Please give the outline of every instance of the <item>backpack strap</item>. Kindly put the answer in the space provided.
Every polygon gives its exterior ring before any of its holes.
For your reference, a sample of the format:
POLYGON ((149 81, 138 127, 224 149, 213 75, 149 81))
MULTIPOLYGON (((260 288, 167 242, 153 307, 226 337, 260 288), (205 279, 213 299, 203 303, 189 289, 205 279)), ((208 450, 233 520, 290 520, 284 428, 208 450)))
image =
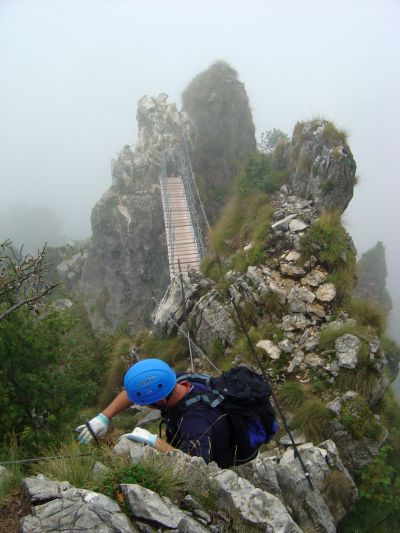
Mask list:
POLYGON ((209 386, 211 376, 207 375, 208 374, 190 373, 186 373, 178 376, 176 382, 179 383, 183 381, 196 382, 203 383, 209 386))

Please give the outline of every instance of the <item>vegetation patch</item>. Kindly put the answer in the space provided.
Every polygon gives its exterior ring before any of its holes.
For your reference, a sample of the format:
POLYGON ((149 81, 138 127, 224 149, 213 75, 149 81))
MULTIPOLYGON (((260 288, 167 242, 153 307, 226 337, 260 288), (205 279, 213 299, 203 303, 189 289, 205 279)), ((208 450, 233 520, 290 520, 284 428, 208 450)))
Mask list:
POLYGON ((369 301, 361 299, 353 299, 344 304, 344 310, 349 313, 352 318, 356 319, 359 324, 363 326, 366 326, 376 331, 377 336, 381 336, 384 332, 386 328, 386 316, 384 310, 379 304, 369 301))
POLYGON ((330 275, 328 281, 335 283, 337 290, 337 300, 342 301, 350 295, 356 280, 356 253, 349 236, 342 225, 339 212, 333 211, 323 213, 319 219, 313 223, 301 241, 301 252, 303 260, 309 260, 312 255, 317 257, 322 265, 327 269, 330 275))
POLYGON ((342 369, 337 380, 337 386, 341 392, 345 392, 349 390, 355 391, 361 395, 366 399, 370 399, 377 387, 378 383, 378 374, 374 368, 373 363, 370 359, 370 353, 368 344, 364 341, 362 341, 359 349, 357 366, 354 370, 348 369, 342 369))
POLYGON ((206 276, 218 281, 222 279, 228 270, 234 269, 244 273, 249 265, 256 265, 262 262, 265 257, 265 249, 270 227, 273 208, 268 202, 268 195, 261 193, 256 193, 244 198, 235 197, 229 202, 216 226, 210 232, 209 252, 201 264, 202 271, 206 276), (246 251, 242 249, 250 242, 252 246, 246 251))
POLYGON ((297 411, 293 421, 293 427, 304 433, 311 442, 316 443, 321 442, 327 438, 329 438, 330 432, 330 422, 334 415, 325 405, 323 401, 318 398, 314 397, 304 402, 297 411))
POLYGON ((373 332, 364 326, 359 326, 358 324, 352 325, 344 325, 341 327, 327 327, 321 330, 319 336, 319 349, 322 351, 331 350, 335 349, 335 343, 338 338, 346 334, 354 335, 365 339, 369 339, 373 336, 373 332))
POLYGON ((366 438, 376 440, 379 436, 382 430, 382 428, 369 409, 366 399, 359 395, 348 401, 343 403, 340 415, 340 420, 353 436, 358 439, 366 438))
POLYGON ((281 387, 279 393, 279 397, 282 403, 286 408, 291 409, 295 409, 299 408, 304 401, 305 397, 305 392, 303 388, 299 382, 295 381, 286 381, 281 387))
POLYGON ((277 168, 272 155, 258 152, 259 153, 249 154, 245 160, 243 167, 235 179, 235 190, 238 195, 242 197, 257 192, 271 193, 279 189, 289 179, 289 172, 287 169, 277 168))
POLYGON ((333 467, 324 482, 322 492, 324 498, 329 508, 334 510, 336 505, 344 505, 346 509, 349 509, 353 499, 353 495, 352 488, 346 475, 338 469, 333 467))

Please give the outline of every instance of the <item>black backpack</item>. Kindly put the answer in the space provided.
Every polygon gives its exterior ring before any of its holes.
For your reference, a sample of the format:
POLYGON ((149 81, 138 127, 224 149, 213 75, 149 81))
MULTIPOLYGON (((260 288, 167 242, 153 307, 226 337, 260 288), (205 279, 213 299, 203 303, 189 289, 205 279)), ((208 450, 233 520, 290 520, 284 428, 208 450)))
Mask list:
POLYGON ((209 392, 204 393, 194 392, 189 393, 180 403, 180 407, 183 411, 201 401, 206 402, 212 408, 220 406, 228 416, 231 426, 232 444, 235 450, 235 464, 245 463, 253 459, 257 454, 258 449, 263 443, 267 443, 277 430, 277 423, 275 413, 269 399, 272 391, 270 385, 266 383, 262 376, 246 366, 238 366, 216 377, 203 374, 182 374, 177 377, 177 382, 186 381, 208 385, 209 392))

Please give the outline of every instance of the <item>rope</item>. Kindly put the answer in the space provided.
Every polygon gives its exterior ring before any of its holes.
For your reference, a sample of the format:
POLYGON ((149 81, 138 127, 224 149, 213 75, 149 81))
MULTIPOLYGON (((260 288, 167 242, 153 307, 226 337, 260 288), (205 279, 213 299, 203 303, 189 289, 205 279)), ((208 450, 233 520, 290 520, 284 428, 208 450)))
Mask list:
MULTIPOLYGON (((208 357, 204 352, 187 334, 175 320, 171 312, 169 318, 170 319, 182 334, 189 341, 192 346, 210 365, 211 366, 220 374, 221 372, 212 361, 208 357)), ((157 307, 159 304, 153 296, 152 299, 155 303, 157 307)))
POLYGON ((182 302, 184 309, 184 314, 189 342, 188 342, 190 358, 191 368, 192 372, 194 372, 194 364, 191 344, 190 341, 190 331, 188 317, 186 302, 186 298, 184 288, 183 279, 183 275, 181 269, 179 258, 178 259, 179 276, 182 294, 182 302))
POLYGON ((17 460, 11 461, 4 461, 0 462, 0 466, 18 464, 25 464, 39 462, 46 460, 57 460, 61 459, 72 458, 80 456, 91 456, 96 454, 89 452, 84 452, 86 453, 81 453, 73 455, 59 456, 37 457, 37 458, 17 460))

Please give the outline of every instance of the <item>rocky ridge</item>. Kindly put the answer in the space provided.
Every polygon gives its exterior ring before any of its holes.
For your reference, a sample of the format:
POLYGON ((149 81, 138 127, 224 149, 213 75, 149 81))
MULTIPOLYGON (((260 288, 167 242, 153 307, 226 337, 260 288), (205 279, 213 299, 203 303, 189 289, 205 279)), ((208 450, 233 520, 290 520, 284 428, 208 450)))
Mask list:
MULTIPOLYGON (((102 494, 74 487, 66 482, 54 482, 40 475, 24 479, 25 492, 32 505, 32 513, 21 520, 21 533, 55 531, 153 532, 166 531, 185 533, 221 532, 235 530, 239 527, 246 531, 269 531, 273 533, 290 533, 299 532, 312 528, 326 533, 334 532, 339 521, 358 497, 357 490, 351 477, 341 461, 334 443, 329 440, 315 447, 310 443, 300 445, 300 452, 313 478, 315 489, 310 491, 299 463, 294 457, 291 448, 279 458, 266 452, 250 463, 232 469, 221 470, 213 463, 206 465, 201 458, 188 456, 178 451, 162 456, 154 450, 122 438, 113 450, 113 458, 127 457, 133 466, 148 461, 168 463, 175 475, 191 480, 192 486, 196 485, 198 492, 202 490, 213 493, 214 501, 207 504, 194 497, 189 493, 175 501, 137 484, 121 484, 120 488, 122 500, 130 518, 123 513, 115 501, 102 494), (331 483, 338 483, 340 478, 341 493, 332 491, 331 483)), ((96 464, 99 471, 107 471, 107 467, 96 464)))
MULTIPOLYGON (((301 239, 320 215, 312 200, 304 200, 289 193, 285 185, 273 198, 275 209, 267 250, 273 259, 267 265, 249 266, 243 275, 231 270, 224 275, 229 284, 228 293, 224 295, 213 280, 204 278, 199 272, 191 272, 183 277, 192 337, 203 347, 208 347, 215 341, 220 342, 228 355, 232 353, 231 364, 249 363, 248 358, 236 350, 232 351, 240 334, 234 320, 234 310, 229 298, 233 298, 245 317, 250 314, 254 324, 262 330, 262 324, 274 323, 275 329, 265 337, 256 339, 259 351, 271 380, 281 385, 288 381, 296 381, 306 387, 316 384, 323 392, 320 396, 327 410, 326 433, 338 445, 344 464, 353 472, 373 459, 387 435, 387 431, 370 410, 378 404, 389 384, 387 373, 388 363, 378 337, 357 333, 357 322, 342 311, 335 318, 332 313, 337 297, 337 288, 329 279, 329 272, 318 258, 318 248, 308 261, 301 258, 301 239), (363 416, 369 420, 371 431, 364 432, 354 428, 363 416), (333 336, 330 346, 321 345, 321 338, 327 335, 333 336), (362 388, 364 381, 369 385, 363 393, 351 390, 351 385, 362 388)), ((185 328, 179 280, 174 280, 153 315, 154 333, 160 336, 182 334, 177 327, 185 328)), ((199 369, 210 372, 210 368, 199 352, 195 362, 199 369)), ((353 249, 352 241, 348 236, 348 249, 353 249)))

